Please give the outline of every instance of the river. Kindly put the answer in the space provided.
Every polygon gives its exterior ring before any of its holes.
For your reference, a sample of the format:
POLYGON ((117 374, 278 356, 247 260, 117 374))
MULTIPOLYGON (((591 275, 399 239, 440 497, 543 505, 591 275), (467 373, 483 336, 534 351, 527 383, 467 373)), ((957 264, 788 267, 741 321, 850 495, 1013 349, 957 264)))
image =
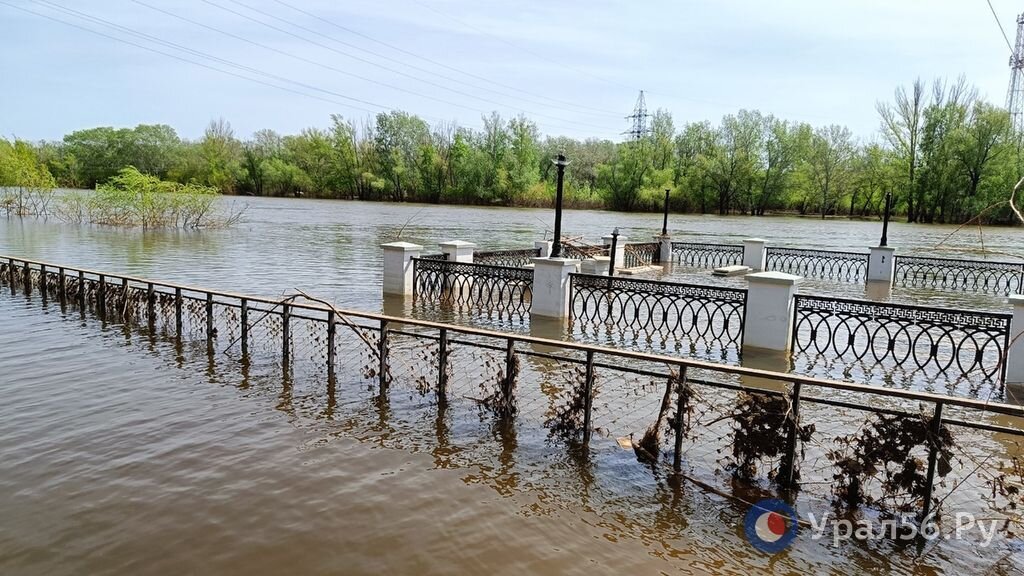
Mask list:
MULTIPOLYGON (((743 536, 744 508, 689 484, 678 485, 638 465, 631 452, 599 449, 594 467, 581 469, 572 458, 522 439, 512 458, 490 437, 439 451, 429 417, 394 414, 388 419, 351 397, 326 417, 321 396, 300 394, 284 399, 272 382, 242 386, 221 376, 183 368, 179 358, 116 329, 0 292, 0 378, 5 395, 0 417, 0 574, 421 574, 866 573, 1016 572, 1022 568, 1021 551, 998 557, 957 545, 918 549, 869 543, 832 544, 800 537, 787 551, 770 558, 752 549, 743 536)), ((0 253, 266 296, 305 290, 348 308, 381 310, 381 243, 400 239, 430 246, 456 238, 494 249, 528 247, 551 227, 550 210, 431 206, 282 199, 239 199, 250 204, 245 222, 229 230, 143 231, 68 225, 31 219, 0 219, 0 253)), ((878 241, 880 222, 672 215, 669 228, 675 239, 733 243, 757 235, 774 245, 862 251, 878 241)), ((615 227, 632 240, 647 240, 661 229, 660 215, 567 211, 564 232, 594 241, 615 227)), ((893 223, 888 239, 901 253, 929 255, 955 228, 893 223)), ((1011 252, 1024 246, 1024 229, 985 229, 984 244, 990 251, 1011 252)), ((941 255, 980 257, 977 230, 955 234, 941 255)), ((934 294, 936 304, 1001 309, 1006 299, 934 294)), ((922 295, 895 293, 893 299, 920 302, 922 295)))

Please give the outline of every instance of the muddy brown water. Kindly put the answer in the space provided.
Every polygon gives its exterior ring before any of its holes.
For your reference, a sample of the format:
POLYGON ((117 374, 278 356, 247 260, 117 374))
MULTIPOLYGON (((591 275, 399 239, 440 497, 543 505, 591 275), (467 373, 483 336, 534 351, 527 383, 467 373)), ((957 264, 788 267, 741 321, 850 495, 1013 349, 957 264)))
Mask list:
MULTIPOLYGON (((0 382, 0 574, 364 574, 761 573, 1015 573, 1024 568, 1020 544, 1011 541, 994 551, 956 543, 925 547, 815 541, 801 534, 790 549, 771 558, 753 549, 743 535, 744 506, 646 468, 608 440, 598 442, 588 463, 527 434, 511 439, 483 422, 465 423, 466 429, 441 430, 429 407, 396 405, 386 411, 340 390, 338 406, 326 413, 323 395, 310 391, 284 397, 273 381, 247 383, 199 369, 165 346, 154 346, 113 326, 3 291, 0 295, 0 382)), ((550 211, 252 199, 247 222, 233 229, 198 232, 127 231, 0 218, 0 253, 268 296, 301 288, 352 308, 381 310, 379 244, 397 237, 429 245, 448 239, 467 239, 488 248, 527 247, 549 227, 550 211)), ((737 242, 750 235, 780 240, 779 245, 858 250, 877 241, 879 223, 681 216, 672 218, 673 235, 697 241, 737 242)), ((566 214, 566 231, 596 239, 614 225, 637 240, 660 231, 660 216, 573 211, 566 214)), ((893 225, 890 244, 926 255, 952 228, 893 225)), ((970 295, 926 294, 939 304, 1000 309, 1005 300, 970 295)), ((1024 244, 1024 230, 986 230, 986 247, 1008 252, 1024 244)), ((977 237, 963 233, 944 255, 977 257, 977 237)), ((985 449, 1002 451, 1006 439, 978 440, 985 449)))

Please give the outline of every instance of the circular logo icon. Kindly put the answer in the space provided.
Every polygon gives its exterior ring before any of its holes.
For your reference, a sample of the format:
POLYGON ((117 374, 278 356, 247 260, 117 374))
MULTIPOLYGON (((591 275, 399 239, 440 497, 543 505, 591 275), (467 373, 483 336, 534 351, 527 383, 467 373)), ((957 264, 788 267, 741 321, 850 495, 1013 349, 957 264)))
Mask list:
POLYGON ((767 553, 774 554, 786 548, 796 537, 798 526, 798 520, 795 511, 784 501, 777 499, 765 499, 758 502, 747 512, 744 525, 746 537, 755 548, 767 553))

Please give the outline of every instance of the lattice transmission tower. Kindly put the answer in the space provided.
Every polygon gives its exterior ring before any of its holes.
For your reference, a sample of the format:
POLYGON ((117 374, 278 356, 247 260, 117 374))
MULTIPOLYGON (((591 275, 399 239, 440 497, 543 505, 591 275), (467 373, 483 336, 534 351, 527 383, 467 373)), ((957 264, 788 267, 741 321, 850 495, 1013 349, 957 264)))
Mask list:
POLYGON ((1017 17, 1017 33, 1013 53, 1010 58, 1011 77, 1007 97, 1007 108, 1010 114, 1013 128, 1019 134, 1024 127, 1024 13, 1017 17))
POLYGON ((641 140, 650 133, 650 129, 648 123, 648 119, 651 115, 647 112, 644 91, 641 89, 632 114, 625 118, 631 122, 631 128, 622 134, 628 135, 630 140, 635 141, 641 140))

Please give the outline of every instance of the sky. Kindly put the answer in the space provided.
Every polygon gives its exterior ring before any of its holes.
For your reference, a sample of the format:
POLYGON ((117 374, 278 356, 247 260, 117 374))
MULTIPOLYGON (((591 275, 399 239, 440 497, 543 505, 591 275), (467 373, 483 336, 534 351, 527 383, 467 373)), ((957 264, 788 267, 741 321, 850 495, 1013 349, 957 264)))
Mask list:
MULTIPOLYGON (((482 116, 496 110, 504 117, 523 114, 535 121, 544 135, 620 140, 640 90, 644 90, 648 108, 670 110, 677 124, 721 118, 744 108, 816 125, 843 124, 862 140, 878 139, 877 101, 891 100, 895 88, 915 81, 965 76, 983 98, 1000 105, 1005 102, 1010 51, 985 0, 625 1, 363 0, 0 0, 0 137, 54 140, 73 130, 97 126, 129 127, 141 123, 170 124, 184 138, 198 138, 212 118, 226 118, 241 138, 266 127, 285 134, 328 125, 332 113, 359 121, 379 112, 400 108, 432 123, 450 122, 480 128, 482 116)), ((1024 11, 1024 1, 990 0, 1011 43, 1016 37, 1016 13, 1024 11)))

